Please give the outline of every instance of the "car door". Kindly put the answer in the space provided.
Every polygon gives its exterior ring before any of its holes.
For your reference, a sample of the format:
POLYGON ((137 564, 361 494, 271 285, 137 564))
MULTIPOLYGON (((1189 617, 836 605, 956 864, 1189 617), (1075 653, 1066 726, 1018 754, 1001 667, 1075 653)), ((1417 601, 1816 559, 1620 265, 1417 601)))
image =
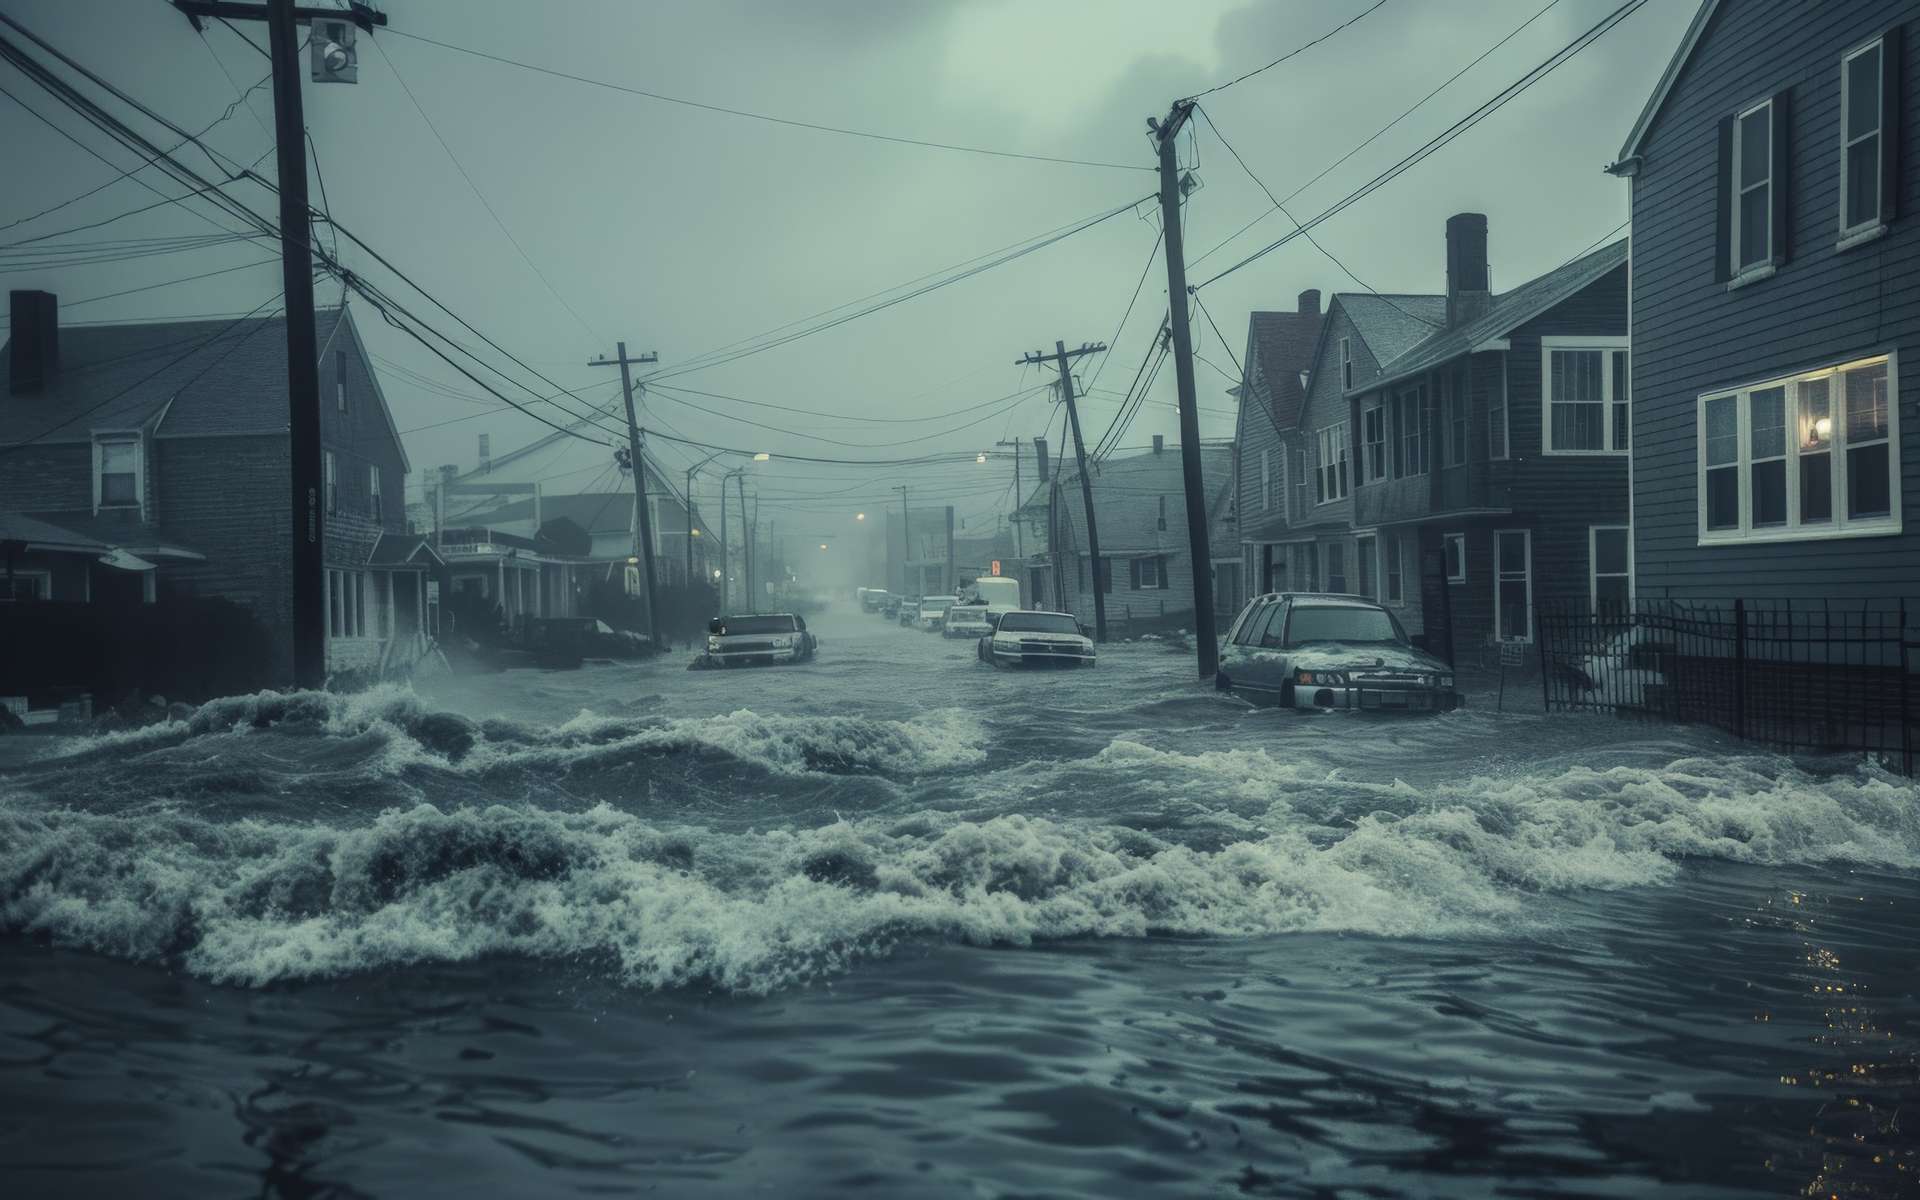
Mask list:
POLYGON ((1264 597, 1254 597, 1241 611, 1224 636, 1218 673, 1225 678, 1229 686, 1237 686, 1247 657, 1244 635, 1254 622, 1264 614, 1271 601, 1264 597))
POLYGON ((1244 631, 1246 657, 1244 666, 1245 686, 1261 700, 1278 700, 1285 689, 1289 657, 1280 649, 1290 604, 1282 597, 1269 604, 1261 619, 1244 631))
POLYGON ((1282 607, 1282 602, 1276 599, 1256 600, 1243 620, 1236 622, 1223 659, 1223 666, 1234 689, 1248 694, 1250 698, 1263 698, 1272 688, 1273 669, 1261 644, 1262 636, 1282 607))

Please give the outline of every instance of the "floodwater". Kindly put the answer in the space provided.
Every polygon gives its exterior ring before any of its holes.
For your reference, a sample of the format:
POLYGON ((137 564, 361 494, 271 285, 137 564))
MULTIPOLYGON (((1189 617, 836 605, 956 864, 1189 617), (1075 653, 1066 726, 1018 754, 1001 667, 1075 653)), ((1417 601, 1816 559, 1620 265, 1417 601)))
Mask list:
POLYGON ((819 618, 820 660, 797 668, 687 673, 684 660, 451 680, 348 697, 242 698, 206 705, 191 722, 85 741, 0 740, 0 1195, 35 1196, 915 1195, 920 1196, 1915 1196, 1920 1178, 1920 792, 1858 759, 1786 760, 1693 731, 1476 706, 1424 720, 1256 710, 1194 682, 1191 658, 1154 643, 1106 646, 1095 672, 1001 675, 975 663, 971 647, 848 613, 819 618))

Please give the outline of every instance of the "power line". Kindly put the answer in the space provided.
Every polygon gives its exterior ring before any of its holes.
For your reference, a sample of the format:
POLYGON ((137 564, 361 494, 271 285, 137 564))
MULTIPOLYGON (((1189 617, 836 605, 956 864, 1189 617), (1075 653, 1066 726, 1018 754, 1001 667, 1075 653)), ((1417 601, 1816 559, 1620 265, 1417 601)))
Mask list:
POLYGON ((1262 66, 1187 98, 1193 101, 1235 85, 1264 72, 1327 40, 1376 11, 1385 4, 1387 0, 1378 0, 1375 4, 1339 26, 1262 66))
POLYGON ((873 443, 844 441, 820 435, 786 429, 739 417, 730 417, 698 406, 673 394, 677 389, 669 385, 653 384, 649 388, 665 398, 710 416, 780 433, 847 448, 887 448, 927 441, 946 436, 991 420, 1018 406, 1033 389, 1013 395, 1009 404, 958 426, 928 434, 887 442, 873 443))
POLYGON ((596 79, 456 45, 388 26, 385 32, 494 62, 580 83, 653 100, 721 114, 821 132, 936 149, 1012 159, 1121 170, 1153 170, 1145 166, 1024 153, 900 136, 829 125, 707 103, 596 79))

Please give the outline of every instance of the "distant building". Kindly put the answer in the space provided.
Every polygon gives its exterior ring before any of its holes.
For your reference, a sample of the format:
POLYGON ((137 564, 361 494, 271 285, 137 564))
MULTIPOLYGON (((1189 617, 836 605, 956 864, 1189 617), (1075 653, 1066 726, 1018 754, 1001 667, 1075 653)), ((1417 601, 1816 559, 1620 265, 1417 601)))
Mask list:
MULTIPOLYGON (((14 291, 0 399, 0 602, 151 603, 174 597, 218 596, 243 604, 273 633, 272 679, 292 679, 292 519, 285 320, 280 318, 100 325, 61 329, 55 297, 45 292, 14 291)), ((324 458, 327 664, 330 673, 407 662, 425 648, 430 574, 441 562, 425 539, 409 533, 403 508, 408 460, 350 312, 345 306, 317 312, 324 458)))
POLYGON ((1250 314, 1242 384, 1235 390, 1239 404, 1235 435, 1235 509, 1240 544, 1221 576, 1222 603, 1239 604, 1250 596, 1271 590, 1275 557, 1283 564, 1290 537, 1288 505, 1290 470, 1298 474, 1305 443, 1299 424, 1306 396, 1307 378, 1325 319, 1318 289, 1299 294, 1295 311, 1257 311, 1250 314))
POLYGON ((951 594, 954 586, 954 513, 951 506, 886 510, 884 521, 887 552, 887 588, 892 594, 909 596, 951 594))
POLYGON ((1904 522, 1920 491, 1904 479, 1920 462, 1920 387, 1901 375, 1920 350, 1920 70, 1920 12, 1910 0, 1867 0, 1813 8, 1787 0, 1704 3, 1610 170, 1629 179, 1632 212, 1634 585, 1640 596, 1658 599, 1864 600, 1912 595, 1920 588, 1920 532, 1904 522))

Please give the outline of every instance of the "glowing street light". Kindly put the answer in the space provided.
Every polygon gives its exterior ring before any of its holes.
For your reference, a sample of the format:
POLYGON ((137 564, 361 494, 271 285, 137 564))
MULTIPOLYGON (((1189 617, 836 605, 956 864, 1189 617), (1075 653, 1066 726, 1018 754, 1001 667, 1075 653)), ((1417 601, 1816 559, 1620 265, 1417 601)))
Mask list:
POLYGON ((976 456, 976 463, 983 464, 987 462, 987 456, 983 451, 976 456))
POLYGON ((822 543, 818 546, 821 551, 825 551, 829 548, 827 543, 822 543))
POLYGON ((753 455, 752 461, 759 462, 765 462, 770 460, 771 456, 768 452, 758 452, 753 455))
POLYGON ((856 521, 863 521, 867 518, 864 512, 860 512, 856 514, 856 521))

